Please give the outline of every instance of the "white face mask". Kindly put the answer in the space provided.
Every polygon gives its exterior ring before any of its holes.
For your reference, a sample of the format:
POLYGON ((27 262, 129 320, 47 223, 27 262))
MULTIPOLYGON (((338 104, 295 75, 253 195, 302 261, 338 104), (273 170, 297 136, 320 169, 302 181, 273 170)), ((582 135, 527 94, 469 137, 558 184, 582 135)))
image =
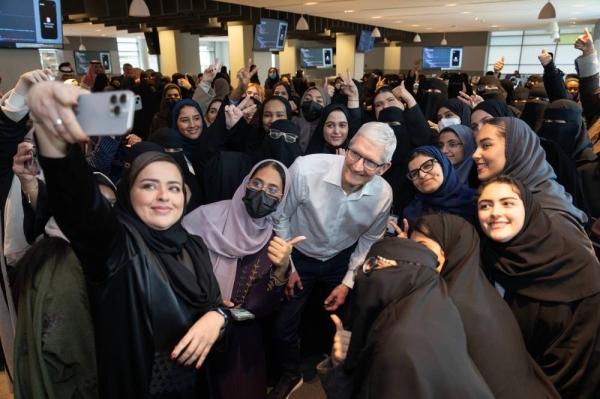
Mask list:
POLYGON ((439 131, 441 132, 444 128, 455 125, 462 123, 460 118, 442 118, 438 123, 439 131))

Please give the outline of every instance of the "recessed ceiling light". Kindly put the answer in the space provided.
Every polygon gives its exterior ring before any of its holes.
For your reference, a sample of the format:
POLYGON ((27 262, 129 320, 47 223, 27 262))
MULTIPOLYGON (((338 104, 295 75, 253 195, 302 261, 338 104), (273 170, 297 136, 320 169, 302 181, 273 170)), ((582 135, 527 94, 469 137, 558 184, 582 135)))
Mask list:
POLYGON ((379 19, 383 17, 380 16, 373 16, 372 19, 379 19))
POLYGON ((500 27, 500 25, 491 25, 492 28, 496 28, 500 27))
POLYGON ((103 31, 100 29, 96 29, 96 33, 97 32, 103 31))
POLYGON ((305 5, 314 5, 318 3, 315 2, 310 2, 308 3, 303 4, 305 5))
POLYGON ((473 12, 465 11, 463 12, 460 13, 462 14, 470 14, 473 12))
POLYGON ((103 34, 101 36, 105 37, 107 35, 103 34))
POLYGON ((344 10, 344 13, 351 13, 355 12, 355 10, 344 10))
POLYGON ((449 7, 456 6, 456 4, 452 3, 450 4, 446 4, 445 6, 449 7))
POLYGON ((411 25, 411 27, 418 27, 421 25, 416 24, 415 25, 411 25))
POLYGON ((393 21, 396 23, 401 23, 404 21, 393 21))

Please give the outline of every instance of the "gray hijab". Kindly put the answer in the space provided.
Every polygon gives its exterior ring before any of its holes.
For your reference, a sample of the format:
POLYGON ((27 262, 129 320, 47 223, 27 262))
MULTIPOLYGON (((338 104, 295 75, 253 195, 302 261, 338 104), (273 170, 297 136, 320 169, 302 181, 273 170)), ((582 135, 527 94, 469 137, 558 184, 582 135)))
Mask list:
POLYGON ((565 212, 573 216, 582 224, 587 223, 587 217, 584 212, 574 206, 571 195, 566 192, 563 186, 556 181, 556 175, 552 167, 546 160, 546 155, 540 144, 539 138, 524 121, 516 118, 504 117, 499 119, 504 121, 506 133, 505 149, 506 163, 502 173, 510 176, 522 182, 532 193, 534 197, 543 209, 550 209, 565 212))
MULTIPOLYGON (((311 138, 319 123, 319 119, 312 122, 307 121, 304 117, 301 109, 299 118, 295 116, 291 119, 298 127, 300 130, 300 134, 299 143, 303 152, 304 153, 308 147, 311 138)), ((326 89, 322 87, 316 86, 312 86, 314 87, 309 87, 302 97, 301 102, 305 101, 305 98, 308 92, 313 89, 317 89, 321 94, 323 98, 323 109, 331 103, 331 99, 326 89)))

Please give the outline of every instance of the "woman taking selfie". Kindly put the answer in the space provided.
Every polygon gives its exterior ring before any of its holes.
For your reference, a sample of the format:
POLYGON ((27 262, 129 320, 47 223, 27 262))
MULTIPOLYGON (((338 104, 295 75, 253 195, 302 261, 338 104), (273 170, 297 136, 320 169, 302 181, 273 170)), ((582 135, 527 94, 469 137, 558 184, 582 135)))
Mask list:
POLYGON ((171 155, 154 152, 149 152, 139 156, 125 172, 119 184, 116 204, 113 209, 103 200, 78 144, 88 139, 75 118, 72 108, 82 91, 70 86, 51 83, 37 85, 27 99, 35 125, 40 162, 45 172, 49 200, 59 227, 70 241, 90 285, 90 299, 96 332, 100 398, 198 398, 207 397, 196 389, 198 372, 211 348, 226 327, 227 319, 219 308, 221 301, 218 285, 212 271, 208 250, 200 238, 187 234, 180 224, 186 203, 182 172, 171 155))

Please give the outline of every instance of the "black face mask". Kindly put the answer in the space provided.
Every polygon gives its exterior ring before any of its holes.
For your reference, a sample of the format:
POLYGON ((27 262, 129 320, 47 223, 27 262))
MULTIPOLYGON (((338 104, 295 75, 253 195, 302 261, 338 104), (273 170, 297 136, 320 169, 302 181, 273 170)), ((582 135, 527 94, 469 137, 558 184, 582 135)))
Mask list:
POLYGON ((318 103, 314 101, 307 100, 307 101, 302 102, 301 107, 302 112, 304 117, 308 122, 312 122, 317 120, 320 118, 322 110, 323 110, 323 106, 318 103))
POLYGON ((170 109, 173 109, 175 106, 180 100, 178 99, 167 99, 167 103, 170 109))
POLYGON ((266 195, 265 191, 261 190, 260 191, 252 190, 247 188, 245 196, 242 199, 245 205, 246 209, 248 213, 252 218, 257 219, 265 217, 272 213, 277 209, 278 201, 277 199, 271 198, 266 195))

